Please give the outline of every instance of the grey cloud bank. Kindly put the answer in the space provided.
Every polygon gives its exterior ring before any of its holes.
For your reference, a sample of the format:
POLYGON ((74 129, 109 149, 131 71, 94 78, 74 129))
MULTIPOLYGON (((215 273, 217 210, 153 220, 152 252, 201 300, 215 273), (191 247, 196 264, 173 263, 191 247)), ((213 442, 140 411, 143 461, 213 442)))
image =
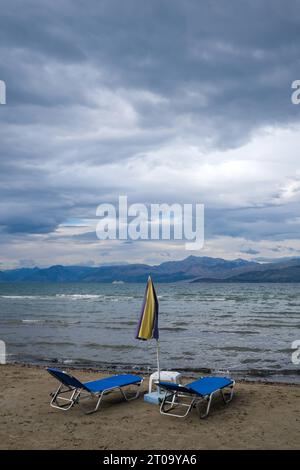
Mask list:
POLYGON ((93 236, 96 206, 103 202, 115 203, 120 194, 128 194, 129 202, 157 203, 190 202, 204 203, 206 208, 206 243, 203 253, 214 256, 237 257, 243 252, 249 258, 275 256, 286 256, 300 251, 299 232, 300 167, 297 149, 300 126, 300 108, 291 104, 291 82, 300 78, 299 53, 300 2, 262 1, 151 1, 60 1, 59 6, 49 1, 19 1, 1 2, 0 31, 0 77, 8 86, 7 104, 0 107, 0 253, 3 266, 13 267, 23 263, 26 259, 41 265, 58 263, 73 264, 92 260, 98 264, 110 257, 111 261, 127 261, 127 257, 137 261, 158 262, 167 257, 181 258, 185 256, 183 243, 135 243, 130 245, 99 243, 93 236), (82 219, 90 219, 84 228, 82 219))

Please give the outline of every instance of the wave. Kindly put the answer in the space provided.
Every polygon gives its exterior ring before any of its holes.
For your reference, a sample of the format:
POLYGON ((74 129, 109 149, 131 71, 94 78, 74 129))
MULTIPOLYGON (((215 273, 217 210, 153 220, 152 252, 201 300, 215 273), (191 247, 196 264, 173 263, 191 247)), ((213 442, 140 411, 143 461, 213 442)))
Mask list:
POLYGON ((0 298, 7 299, 14 299, 18 300, 27 299, 44 300, 49 299, 53 299, 54 296, 46 295, 42 296, 44 295, 0 295, 0 298))
POLYGON ((36 319, 24 319, 20 321, 22 322, 21 323, 35 324, 38 323, 44 323, 48 322, 46 320, 36 319))
MULTIPOLYGON (((218 330, 218 333, 227 334, 232 334, 249 335, 254 335, 261 334, 257 331, 245 330, 236 330, 230 329, 232 330, 218 330)), ((208 331, 211 332, 213 332, 213 330, 208 331)))
POLYGON ((122 295, 117 296, 113 295, 95 294, 56 294, 55 297, 58 298, 64 298, 74 300, 91 300, 112 301, 126 301, 134 299, 134 296, 122 295))
POLYGON ((49 341, 38 341, 34 343, 36 344, 34 345, 43 346, 75 346, 75 344, 71 342, 65 341, 53 341, 55 342, 49 341))
POLYGON ((275 323, 271 323, 267 324, 263 323, 246 323, 242 325, 239 326, 245 326, 245 327, 249 326, 250 327, 267 328, 267 329, 272 328, 291 328, 293 329, 300 328, 300 324, 293 324, 275 323))
POLYGON ((110 298, 116 298, 118 297, 110 296, 106 296, 102 294, 55 294, 55 296, 53 296, 57 299, 61 299, 80 300, 110 300, 110 298))
POLYGON ((265 348, 252 347, 242 346, 220 346, 219 349, 221 350, 239 352, 268 352, 272 351, 272 350, 265 348))
POLYGON ((50 319, 2 319, 4 320, 0 320, 0 324, 5 325, 11 326, 16 325, 38 325, 67 326, 76 325, 81 323, 81 321, 74 320, 50 319))
POLYGON ((136 297, 133 296, 123 295, 114 296, 116 295, 92 294, 55 294, 53 295, 0 295, 0 299, 22 300, 26 299, 31 300, 53 300, 57 299, 76 300, 88 300, 109 301, 115 302, 122 301, 127 301, 132 300, 136 297))
POLYGON ((51 324, 55 324, 64 325, 62 324, 71 325, 79 324, 82 322, 78 320, 70 320, 52 319, 54 320, 48 319, 24 319, 20 321, 23 323, 32 323, 51 324))
POLYGON ((106 344, 101 344, 92 342, 82 345, 85 347, 95 349, 101 349, 120 350, 131 350, 136 349, 136 346, 131 345, 119 344, 110 345, 106 344))
POLYGON ((174 327, 170 326, 171 327, 160 327, 160 330, 163 331, 175 332, 178 331, 184 331, 188 329, 188 328, 181 327, 175 326, 174 327))

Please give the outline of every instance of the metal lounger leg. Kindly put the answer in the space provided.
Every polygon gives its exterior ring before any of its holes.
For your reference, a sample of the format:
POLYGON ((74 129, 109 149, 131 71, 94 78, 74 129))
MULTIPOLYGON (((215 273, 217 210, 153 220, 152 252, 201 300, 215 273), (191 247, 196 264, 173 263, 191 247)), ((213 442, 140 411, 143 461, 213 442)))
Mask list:
MULTIPOLYGON (((103 391, 99 396, 96 404, 95 408, 86 411, 82 405, 81 405, 79 400, 78 403, 83 412, 87 415, 94 413, 97 411, 101 403, 104 393, 103 391)), ((93 393, 92 395, 91 393, 91 397, 94 397, 93 393)))
POLYGON ((198 409, 199 416, 201 419, 205 419, 208 416, 210 409, 211 404, 213 396, 216 392, 212 392, 211 394, 203 398, 205 400, 207 400, 207 405, 205 413, 201 415, 200 413, 199 406, 198 409))
POLYGON ((51 407, 65 411, 69 410, 77 401, 81 392, 80 390, 69 387, 64 390, 63 389, 63 385, 61 384, 58 388, 56 392, 52 394, 52 398, 50 402, 51 407), (60 395, 64 393, 69 393, 73 390, 70 397, 66 398, 60 395), (59 403, 59 401, 63 401, 67 403, 64 405, 59 403))
POLYGON ((221 389, 221 393, 224 403, 227 404, 232 400, 234 392, 234 388, 235 382, 233 382, 233 384, 228 387, 225 388, 225 389, 221 389), (231 389, 230 390, 230 393, 228 398, 226 398, 226 396, 224 392, 224 390, 227 388, 231 389))
MULTIPOLYGON (((229 398, 226 398, 224 391, 224 389, 220 389, 220 392, 222 397, 225 404, 227 404, 231 401, 233 397, 235 381, 228 387, 224 387, 226 388, 230 388, 230 393, 229 398)), ((214 394, 218 392, 218 390, 217 390, 213 392, 206 398, 208 401, 206 411, 203 415, 200 415, 200 418, 203 419, 207 417, 209 413, 212 400, 214 394)))
POLYGON ((191 399, 190 403, 188 404, 177 402, 176 403, 176 398, 180 398, 179 397, 179 396, 178 392, 173 393, 168 395, 166 393, 161 404, 160 409, 160 413, 164 415, 166 415, 183 418, 186 417, 194 405, 196 400, 196 398, 192 396, 193 397, 185 397, 191 399), (171 413, 172 408, 173 409, 177 407, 175 406, 182 406, 187 408, 186 412, 183 414, 171 413), (167 408, 166 409, 166 405, 172 405, 167 408))
MULTIPOLYGON (((104 391, 100 393, 98 400, 94 409, 86 411, 84 409, 80 404, 79 400, 78 399, 78 403, 85 414, 91 414, 95 412, 99 409, 102 399, 105 394, 109 393, 114 390, 112 390, 104 390, 104 391)), ((120 390, 122 395, 125 399, 126 401, 130 401, 134 399, 138 398, 140 391, 140 385, 143 383, 141 382, 137 384, 132 384, 135 385, 138 387, 137 392, 133 397, 128 397, 128 396, 122 388, 123 387, 119 387, 114 389, 115 390, 119 389, 120 390)), ((96 396, 92 394, 91 394, 91 396, 96 396)))
POLYGON ((137 386, 137 391, 135 395, 133 397, 129 397, 126 393, 122 388, 123 387, 119 387, 119 389, 121 393, 126 401, 130 401, 138 398, 140 393, 140 387, 142 382, 141 382, 137 384, 133 384, 137 386))

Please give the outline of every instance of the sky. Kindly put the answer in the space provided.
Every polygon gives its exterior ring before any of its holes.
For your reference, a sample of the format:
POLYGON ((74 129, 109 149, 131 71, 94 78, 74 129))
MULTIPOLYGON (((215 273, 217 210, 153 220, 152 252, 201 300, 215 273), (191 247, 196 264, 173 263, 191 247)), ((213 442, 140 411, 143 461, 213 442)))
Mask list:
POLYGON ((300 255, 300 160, 299 156, 300 106, 291 103, 291 83, 300 78, 300 1, 249 0, 153 0, 149 2, 137 0, 68 0, 52 1, 26 0, 26 9, 22 0, 0 0, 0 79, 6 83, 6 105, 0 105, 0 269, 58 264, 95 266, 121 262, 142 262, 154 264, 191 255, 261 260, 300 255), (205 242, 202 250, 186 251, 184 241, 144 241, 100 240, 95 236, 97 206, 102 203, 116 204, 119 195, 127 195, 129 203, 200 203, 205 205, 205 242))

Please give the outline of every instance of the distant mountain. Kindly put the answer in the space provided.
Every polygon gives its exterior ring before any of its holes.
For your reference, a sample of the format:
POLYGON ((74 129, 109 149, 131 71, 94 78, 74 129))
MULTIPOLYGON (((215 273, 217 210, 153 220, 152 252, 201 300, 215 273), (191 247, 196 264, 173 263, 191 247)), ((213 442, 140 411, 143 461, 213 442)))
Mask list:
POLYGON ((145 264, 127 264, 96 267, 72 266, 63 266, 57 265, 46 268, 23 268, 4 271, 0 271, 0 282, 23 282, 21 281, 40 282, 103 282, 110 283, 115 281, 132 282, 145 282, 150 274, 157 282, 168 282, 187 281, 202 277, 223 277, 241 273, 247 267, 256 267, 258 263, 246 261, 240 259, 229 261, 219 258, 215 258, 190 256, 180 261, 168 261, 156 266, 152 266, 145 264))
POLYGON ((237 282, 239 283, 243 282, 250 283, 279 283, 296 283, 300 282, 300 262, 298 266, 294 266, 278 269, 256 270, 251 271, 232 276, 227 277, 222 279, 214 278, 206 278, 198 279, 191 282, 223 282, 232 283, 237 282))
POLYGON ((11 270, 0 271, 0 282, 100 282, 104 283, 121 282, 145 282, 150 274, 156 282, 177 282, 181 281, 198 282, 300 282, 300 259, 292 259, 262 264, 241 259, 229 260, 217 258, 190 256, 180 261, 170 261, 154 266, 142 264, 105 265, 100 267, 68 266, 55 265, 48 268, 23 268, 11 270))
POLYGON ((255 265, 255 268, 246 267, 244 271, 237 274, 233 274, 224 277, 220 276, 212 278, 210 277, 203 277, 195 279, 191 282, 223 282, 232 283, 237 282, 260 283, 258 282, 267 283, 291 283, 295 282, 296 283, 300 282, 300 258, 295 258, 293 259, 285 259, 282 261, 276 260, 276 262, 255 265))

